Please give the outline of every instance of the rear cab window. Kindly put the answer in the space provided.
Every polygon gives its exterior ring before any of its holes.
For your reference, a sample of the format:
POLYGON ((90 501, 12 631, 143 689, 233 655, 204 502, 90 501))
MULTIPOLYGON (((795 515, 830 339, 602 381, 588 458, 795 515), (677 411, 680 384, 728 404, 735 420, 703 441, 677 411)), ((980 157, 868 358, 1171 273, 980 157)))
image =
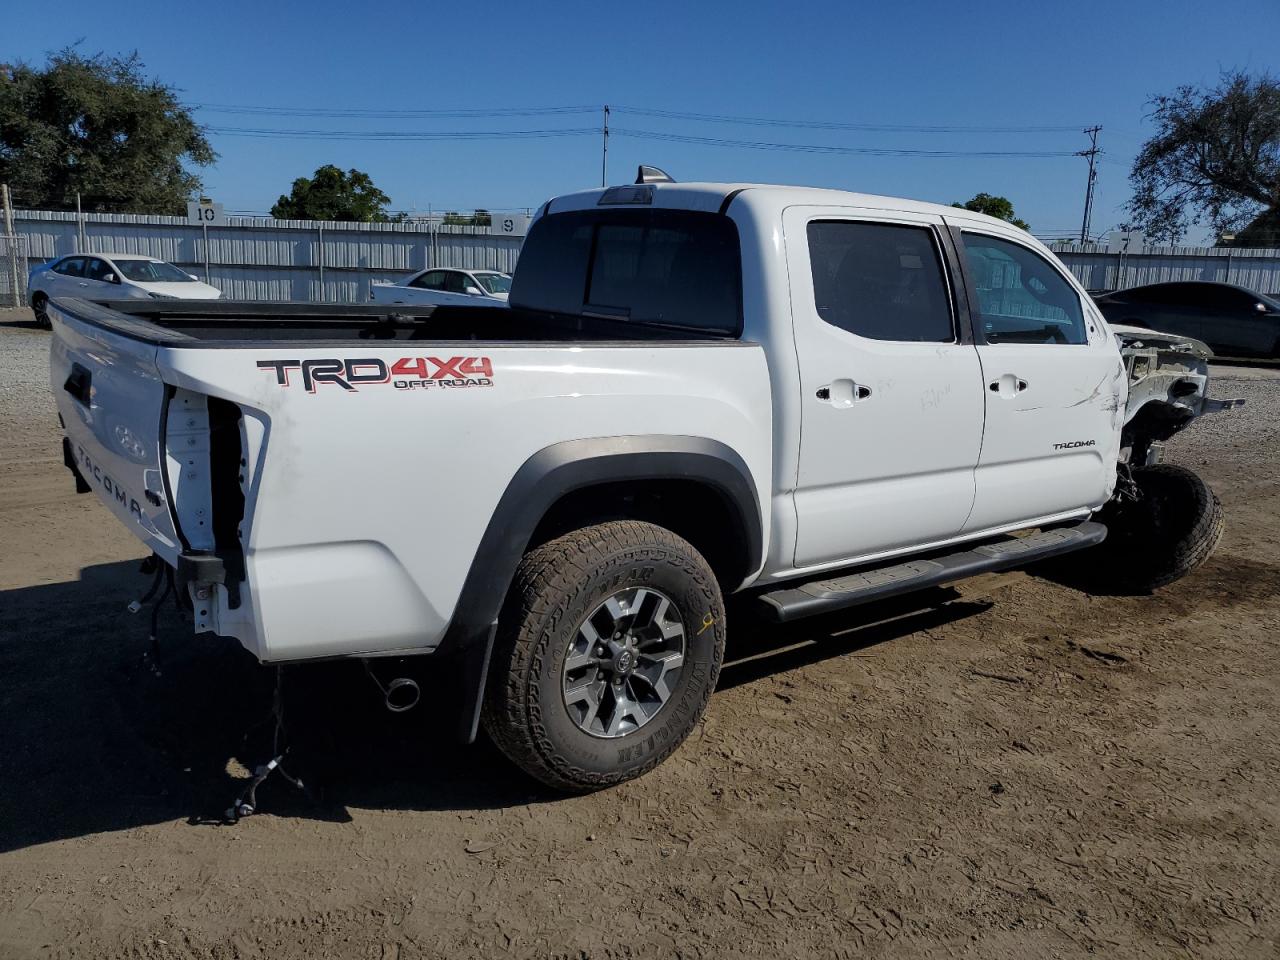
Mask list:
POLYGON ((677 210, 648 209, 575 211, 544 216, 530 229, 511 288, 510 301, 514 307, 615 323, 685 332, 697 336, 738 337, 742 330, 741 265, 738 232, 732 220, 719 214, 677 210))

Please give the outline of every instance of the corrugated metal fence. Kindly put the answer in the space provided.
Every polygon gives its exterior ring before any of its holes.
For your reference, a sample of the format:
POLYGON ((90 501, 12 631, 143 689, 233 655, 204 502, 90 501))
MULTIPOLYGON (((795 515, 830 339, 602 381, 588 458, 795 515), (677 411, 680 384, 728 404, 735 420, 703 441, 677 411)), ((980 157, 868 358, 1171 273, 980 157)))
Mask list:
MULTIPOLYGON (((226 226, 202 228, 179 217, 121 214, 85 214, 81 225, 74 213, 17 210, 15 214, 16 243, 0 238, 0 262, 16 249, 21 294, 29 267, 72 252, 123 252, 144 254, 167 260, 209 281, 233 299, 359 302, 367 300, 372 280, 395 280, 417 270, 440 265, 513 271, 523 239, 491 235, 484 227, 463 227, 421 222, 374 224, 313 221, 282 221, 265 218, 228 216, 226 226)), ((1242 249, 1194 247, 1143 247, 1139 253, 1120 254, 1100 245, 1055 245, 1055 252, 1089 290, 1106 290, 1171 280, 1209 280, 1235 283, 1265 294, 1280 294, 1280 249, 1242 249)), ((0 304, 10 303, 10 270, 0 270, 0 304)))
MULTIPOLYGON (((74 213, 14 210, 22 290, 30 267, 73 252, 110 252, 143 254, 165 260, 207 280, 232 299, 358 302, 367 300, 371 280, 395 280, 427 267, 446 266, 507 271, 513 271, 523 238, 490 235, 486 227, 445 226, 437 222, 365 223, 275 220, 268 218, 228 216, 226 227, 200 227, 180 217, 122 214, 84 214, 82 226, 74 213)), ((9 270, 0 271, 0 304, 11 303, 9 270)))
POLYGON ((1089 291, 1111 290, 1170 281, 1211 281, 1232 283, 1266 295, 1280 294, 1280 248, 1142 247, 1138 253, 1118 253, 1098 244, 1070 245, 1053 245, 1054 251, 1089 291))

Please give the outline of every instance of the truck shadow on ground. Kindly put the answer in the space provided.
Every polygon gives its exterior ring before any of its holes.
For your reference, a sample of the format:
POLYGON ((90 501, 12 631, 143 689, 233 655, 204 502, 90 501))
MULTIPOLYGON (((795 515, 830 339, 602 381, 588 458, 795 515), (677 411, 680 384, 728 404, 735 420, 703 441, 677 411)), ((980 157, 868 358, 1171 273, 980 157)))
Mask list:
POLYGON ((0 312, 0 327, 18 330, 27 330, 34 331, 43 329, 30 314, 29 310, 25 315, 15 315, 11 312, 0 312))
MULTIPOLYGON (((0 591, 0 727, 5 733, 0 745, 0 852, 77 836, 175 820, 215 825, 246 784, 248 771, 269 758, 274 727, 270 711, 276 675, 230 641, 192 634, 173 604, 161 609, 159 674, 148 656, 148 616, 128 614, 126 604, 146 586, 133 562, 86 567, 77 581, 0 591)), ((310 800, 274 776, 258 790, 259 808, 264 814, 346 822, 349 808, 422 810, 491 808, 558 799, 517 771, 483 737, 474 747, 454 741, 460 697, 451 673, 434 668, 430 657, 374 665, 383 680, 404 674, 422 684, 421 704, 405 714, 391 714, 360 663, 336 662, 284 667, 285 741, 291 748, 287 765, 310 785, 316 796, 310 800)), ((766 676, 855 651, 982 611, 983 603, 955 602, 947 590, 893 605, 870 607, 785 627, 761 623, 743 603, 730 608, 732 634, 719 689, 748 684, 766 676)))

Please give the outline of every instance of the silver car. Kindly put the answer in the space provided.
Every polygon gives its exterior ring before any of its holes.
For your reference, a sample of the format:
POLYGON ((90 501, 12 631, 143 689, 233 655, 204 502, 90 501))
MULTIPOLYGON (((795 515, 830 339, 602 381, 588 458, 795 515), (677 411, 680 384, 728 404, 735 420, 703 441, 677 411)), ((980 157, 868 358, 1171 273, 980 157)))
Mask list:
POLYGON ((29 298, 37 324, 48 328, 47 304, 52 298, 73 297, 92 300, 145 299, 219 299, 221 291, 167 262, 146 256, 129 254, 94 253, 68 255, 33 268, 28 279, 29 298))

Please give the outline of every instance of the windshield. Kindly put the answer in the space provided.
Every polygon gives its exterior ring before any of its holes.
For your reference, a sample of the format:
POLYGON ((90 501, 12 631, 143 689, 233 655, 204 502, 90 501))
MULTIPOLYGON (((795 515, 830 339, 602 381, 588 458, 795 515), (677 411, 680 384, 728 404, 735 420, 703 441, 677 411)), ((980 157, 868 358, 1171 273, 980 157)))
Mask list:
POLYGON ((191 276, 168 262, 131 259, 120 259, 115 261, 116 267, 125 278, 132 281, 142 283, 171 282, 195 282, 191 276))
POLYGON ((733 220, 717 214, 669 209, 617 210, 584 210, 544 216, 530 229, 513 282, 510 303, 519 308, 693 332, 706 335, 739 336, 742 326, 739 240, 733 220))
POLYGON ((496 273, 476 273, 472 275, 489 294, 509 293, 511 285, 511 278, 507 275, 496 273))

